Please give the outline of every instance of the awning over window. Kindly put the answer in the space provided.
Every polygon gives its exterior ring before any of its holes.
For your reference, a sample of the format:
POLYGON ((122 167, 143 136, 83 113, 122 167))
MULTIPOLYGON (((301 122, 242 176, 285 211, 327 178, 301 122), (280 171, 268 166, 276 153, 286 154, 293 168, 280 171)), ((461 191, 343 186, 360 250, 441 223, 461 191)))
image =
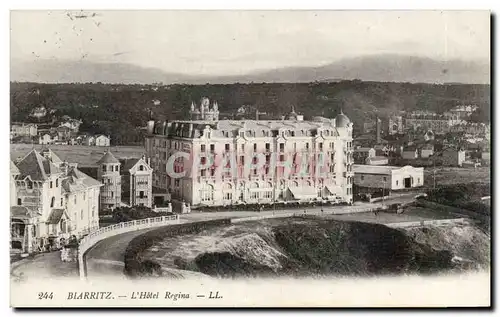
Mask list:
POLYGON ((337 195, 341 195, 342 191, 341 187, 337 185, 327 185, 326 188, 329 193, 333 196, 337 195))
POLYGON ((33 209, 36 207, 28 206, 12 206, 10 207, 11 211, 11 218, 16 219, 24 219, 22 220, 30 219, 34 217, 39 216, 39 213, 35 210, 33 209))
POLYGON ((48 224, 58 224, 64 216, 65 219, 69 219, 64 209, 52 209, 51 213, 47 221, 48 224))
POLYGON ((30 214, 27 208, 23 206, 12 206, 11 209, 11 218, 20 219, 27 219, 31 218, 30 215, 30 214))
POLYGON ((299 187, 301 186, 297 187, 289 187, 289 189, 295 199, 301 200, 314 199, 318 197, 318 195, 317 191, 314 187, 310 186, 305 186, 299 187))
POLYGON ((267 187, 269 188, 249 188, 249 191, 252 192, 264 192, 273 191, 273 188, 271 187, 267 187))

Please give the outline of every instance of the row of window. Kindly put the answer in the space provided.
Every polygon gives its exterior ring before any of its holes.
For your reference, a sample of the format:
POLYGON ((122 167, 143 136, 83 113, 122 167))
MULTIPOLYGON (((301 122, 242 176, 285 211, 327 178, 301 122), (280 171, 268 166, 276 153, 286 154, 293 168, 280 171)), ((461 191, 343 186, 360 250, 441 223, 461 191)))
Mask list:
POLYGON ((102 171, 105 172, 109 171, 110 172, 114 172, 112 171, 118 172, 119 170, 119 165, 112 166, 114 165, 109 166, 109 170, 108 171, 107 165, 103 165, 102 167, 102 171))
MULTIPOLYGON (((265 143, 265 151, 268 152, 272 151, 270 143, 265 143)), ((280 152, 284 152, 285 148, 285 143, 279 143, 279 148, 280 152)), ((231 144, 227 143, 224 145, 224 149, 227 153, 231 148, 231 144)), ((202 153, 206 152, 206 147, 205 143, 200 145, 200 150, 202 153)), ((323 144, 321 141, 319 144, 318 142, 318 148, 321 152, 324 149, 323 144)), ((253 151, 257 153, 258 144, 254 142, 253 147, 253 151)), ((210 144, 210 152, 215 152, 215 144, 210 144)), ((310 149, 310 143, 306 141, 305 145, 305 149, 308 150, 310 149)), ((329 149, 334 149, 334 142, 330 142, 329 145, 329 149)), ((245 151, 245 144, 241 144, 240 147, 240 151, 245 151)), ((296 151, 297 149, 297 143, 293 143, 293 150, 296 151)), ((166 160, 166 155, 165 158, 166 160)))
POLYGON ((121 185, 121 180, 117 179, 116 182, 113 182, 111 178, 104 178, 106 179, 102 179, 102 184, 113 185, 113 184, 117 185, 121 185))
MULTIPOLYGON (((57 188, 59 185, 59 179, 56 179, 55 182, 55 187, 57 188)), ((28 182, 28 189, 32 189, 32 183, 30 182, 28 182)), ((50 181, 49 186, 51 188, 53 188, 53 181, 50 181)))

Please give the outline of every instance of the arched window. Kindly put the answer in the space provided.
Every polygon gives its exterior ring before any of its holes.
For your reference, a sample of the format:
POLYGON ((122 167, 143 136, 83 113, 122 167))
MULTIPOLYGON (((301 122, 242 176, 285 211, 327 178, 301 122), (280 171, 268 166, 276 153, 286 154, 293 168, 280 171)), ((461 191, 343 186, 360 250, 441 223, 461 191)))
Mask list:
POLYGON ((232 185, 229 183, 225 183, 223 186, 223 196, 224 200, 232 200, 232 185))
POLYGON ((81 219, 82 221, 84 217, 84 213, 82 208, 81 213, 81 219))
POLYGON ((213 186, 209 184, 206 184, 202 187, 201 192, 201 200, 204 201, 213 201, 214 199, 214 190, 213 186))
POLYGON ((265 199, 269 199, 273 198, 273 186, 271 182, 266 182, 265 187, 266 187, 266 191, 263 192, 263 196, 265 199))
POLYGON ((55 204, 55 197, 53 197, 52 196, 51 201, 50 207, 53 208, 55 204))
POLYGON ((140 165, 139 168, 140 171, 144 171, 144 166, 142 165, 140 165))
POLYGON ((62 233, 66 233, 67 225, 66 227, 66 222, 63 218, 60 223, 60 229, 62 233))
POLYGON ((291 183, 291 187, 298 187, 298 182, 296 181, 292 181, 291 183))
POLYGON ((312 186, 312 185, 311 181, 307 181, 307 186, 312 186))

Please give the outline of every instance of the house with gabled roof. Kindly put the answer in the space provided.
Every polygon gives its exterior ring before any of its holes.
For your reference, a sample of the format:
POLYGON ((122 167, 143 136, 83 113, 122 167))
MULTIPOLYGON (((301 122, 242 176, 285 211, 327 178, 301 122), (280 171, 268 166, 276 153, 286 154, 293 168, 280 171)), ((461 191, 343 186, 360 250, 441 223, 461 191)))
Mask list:
POLYGON ((110 146, 110 140, 109 136, 102 135, 98 135, 95 139, 95 146, 108 147, 110 146))
POLYGON ((124 159, 122 165, 122 199, 131 206, 143 206, 151 208, 153 204, 152 179, 153 170, 150 165, 149 161, 144 156, 140 158, 124 159))
POLYGON ((98 229, 99 199, 99 190, 101 184, 78 170, 76 164, 70 164, 61 160, 51 149, 43 149, 39 152, 33 149, 23 157, 15 164, 11 163, 11 206, 11 218, 12 248, 19 248, 24 252, 28 253, 46 250, 56 247, 68 240, 71 235, 82 236, 94 229, 98 229))

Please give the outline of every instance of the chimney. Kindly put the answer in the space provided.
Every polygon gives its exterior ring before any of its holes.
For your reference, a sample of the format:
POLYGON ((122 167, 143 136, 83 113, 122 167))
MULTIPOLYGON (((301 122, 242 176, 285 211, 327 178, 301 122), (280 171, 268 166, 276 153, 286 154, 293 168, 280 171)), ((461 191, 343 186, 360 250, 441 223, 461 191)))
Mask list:
POLYGON ((377 115, 376 122, 376 143, 379 144, 381 143, 381 121, 379 117, 377 115))
POLYGON ((147 163, 150 168, 151 166, 150 157, 147 158, 147 163))

